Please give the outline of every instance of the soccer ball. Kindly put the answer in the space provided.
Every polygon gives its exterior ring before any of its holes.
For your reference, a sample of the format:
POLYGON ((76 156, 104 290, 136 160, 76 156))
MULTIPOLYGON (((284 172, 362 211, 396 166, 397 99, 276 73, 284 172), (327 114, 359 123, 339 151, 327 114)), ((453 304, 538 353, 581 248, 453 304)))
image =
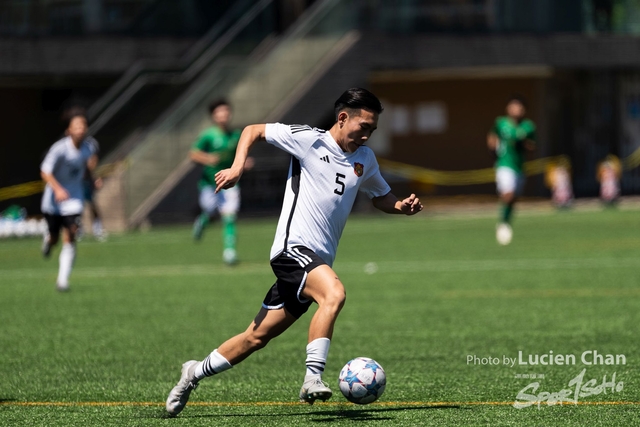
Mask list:
POLYGON ((346 399, 353 403, 360 404, 368 404, 373 402, 379 398, 384 392, 386 384, 386 374, 382 367, 373 359, 362 357, 357 357, 346 364, 342 369, 339 376, 339 387, 346 399))

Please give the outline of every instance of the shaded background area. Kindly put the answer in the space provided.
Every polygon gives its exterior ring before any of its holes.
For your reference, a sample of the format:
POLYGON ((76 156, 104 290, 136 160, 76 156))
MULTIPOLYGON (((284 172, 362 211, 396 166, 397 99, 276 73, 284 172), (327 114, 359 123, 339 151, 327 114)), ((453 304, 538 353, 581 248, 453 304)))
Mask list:
MULTIPOLYGON (((640 148, 640 47, 640 3, 628 0, 567 0, 551 1, 479 0, 357 0, 189 1, 147 0, 7 0, 0 5, 0 123, 5 130, 0 141, 0 189, 39 179, 38 165, 47 148, 63 134, 62 112, 71 105, 83 105, 95 114, 90 118, 93 132, 101 143, 104 164, 122 161, 149 141, 161 122, 184 107, 192 93, 211 86, 211 93, 238 98, 237 127, 259 119, 331 127, 333 102, 343 90, 354 85, 368 87, 381 97, 386 107, 376 139, 370 143, 380 157, 427 168, 450 171, 490 168, 493 162, 485 148, 485 136, 495 117, 503 113, 506 97, 517 92, 529 100, 529 115, 538 125, 538 148, 532 159, 563 154, 571 158, 574 190, 578 198, 598 195, 595 167, 608 153, 624 158, 640 148), (261 84, 250 86, 255 93, 278 85, 272 74, 257 75, 269 66, 273 75, 304 66, 313 57, 313 49, 291 50, 290 59, 276 56, 284 44, 302 37, 317 44, 338 34, 343 47, 333 48, 296 83, 292 95, 274 90, 271 98, 282 100, 256 117, 236 95, 249 76, 261 84), (224 84, 202 82, 224 69, 224 84), (268 65, 279 60, 281 69, 268 65), (246 70, 247 76, 232 70, 246 70), (207 67, 196 66, 208 60, 207 67)), ((244 178, 243 215, 277 212, 286 174, 286 158, 267 148, 257 153, 262 165, 244 178)), ((153 222, 187 221, 197 209, 194 184, 198 168, 183 172, 143 216, 153 222)), ((393 185, 428 195, 494 194, 494 185, 437 186, 393 180, 393 185)), ((640 194, 640 173, 631 168, 622 175, 622 194, 640 194)), ((26 207, 30 215, 39 214, 39 194, 0 202, 0 210, 15 202, 26 207)), ((541 175, 528 179, 526 196, 549 197, 541 175)), ((135 210, 131 200, 148 198, 151 188, 141 196, 130 193, 121 203, 128 216, 135 210)), ((162 138, 173 138, 183 146, 190 135, 167 130, 162 138)), ((178 165, 145 166, 169 177, 178 165)), ((206 125, 202 119, 192 129, 206 125)))

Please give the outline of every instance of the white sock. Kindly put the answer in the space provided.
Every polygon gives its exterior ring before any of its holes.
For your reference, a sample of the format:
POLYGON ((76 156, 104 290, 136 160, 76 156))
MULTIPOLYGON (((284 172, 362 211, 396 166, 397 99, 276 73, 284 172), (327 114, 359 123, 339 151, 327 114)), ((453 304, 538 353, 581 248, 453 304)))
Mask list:
POLYGON ((93 232, 94 236, 102 236, 104 231, 103 228, 103 226, 101 220, 97 219, 93 221, 93 232))
POLYGON ((61 250, 59 258, 59 272, 57 282, 57 286, 65 288, 69 286, 69 278, 75 260, 76 252, 76 248, 75 243, 64 243, 61 250))
POLYGON ((232 366, 227 359, 222 356, 216 349, 208 356, 201 362, 196 365, 194 374, 196 379, 200 380, 206 377, 215 375, 220 373, 233 367, 232 366))
POLYGON ((330 344, 330 339, 326 338, 318 338, 309 343, 306 348, 307 355, 306 362, 306 377, 323 374, 325 366, 330 344))

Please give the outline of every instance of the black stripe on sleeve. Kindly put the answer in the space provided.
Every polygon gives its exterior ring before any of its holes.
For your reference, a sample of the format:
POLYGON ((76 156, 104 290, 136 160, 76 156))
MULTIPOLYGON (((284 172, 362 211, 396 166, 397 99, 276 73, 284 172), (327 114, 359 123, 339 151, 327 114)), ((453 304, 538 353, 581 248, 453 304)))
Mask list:
POLYGON ((286 228, 284 246, 284 251, 288 250, 287 249, 287 244, 290 232, 290 228, 297 202, 299 193, 300 185, 300 178, 301 170, 300 161, 296 157, 292 156, 291 161, 291 188, 294 194, 294 198, 286 228))
POLYGON ((292 135, 293 134, 305 131, 311 131, 312 129, 310 126, 306 125, 291 125, 290 127, 292 135))

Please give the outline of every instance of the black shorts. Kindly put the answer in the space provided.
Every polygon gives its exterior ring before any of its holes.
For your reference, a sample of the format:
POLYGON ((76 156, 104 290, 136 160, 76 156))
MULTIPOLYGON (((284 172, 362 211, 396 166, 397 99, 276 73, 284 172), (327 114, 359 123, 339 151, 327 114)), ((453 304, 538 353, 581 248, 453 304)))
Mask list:
POLYGON ((62 227, 69 229, 73 226, 80 227, 81 221, 81 215, 72 215, 64 216, 44 213, 44 217, 48 225, 48 228, 50 235, 58 236, 62 227))
POLYGON ((312 302, 304 298, 300 295, 306 282, 307 274, 320 265, 327 265, 324 261, 311 250, 303 246, 295 246, 282 253, 271 261, 271 266, 277 278, 275 283, 268 292, 263 302, 262 306, 267 309, 273 310, 283 308, 292 315, 297 318, 301 317, 308 309, 312 302))

